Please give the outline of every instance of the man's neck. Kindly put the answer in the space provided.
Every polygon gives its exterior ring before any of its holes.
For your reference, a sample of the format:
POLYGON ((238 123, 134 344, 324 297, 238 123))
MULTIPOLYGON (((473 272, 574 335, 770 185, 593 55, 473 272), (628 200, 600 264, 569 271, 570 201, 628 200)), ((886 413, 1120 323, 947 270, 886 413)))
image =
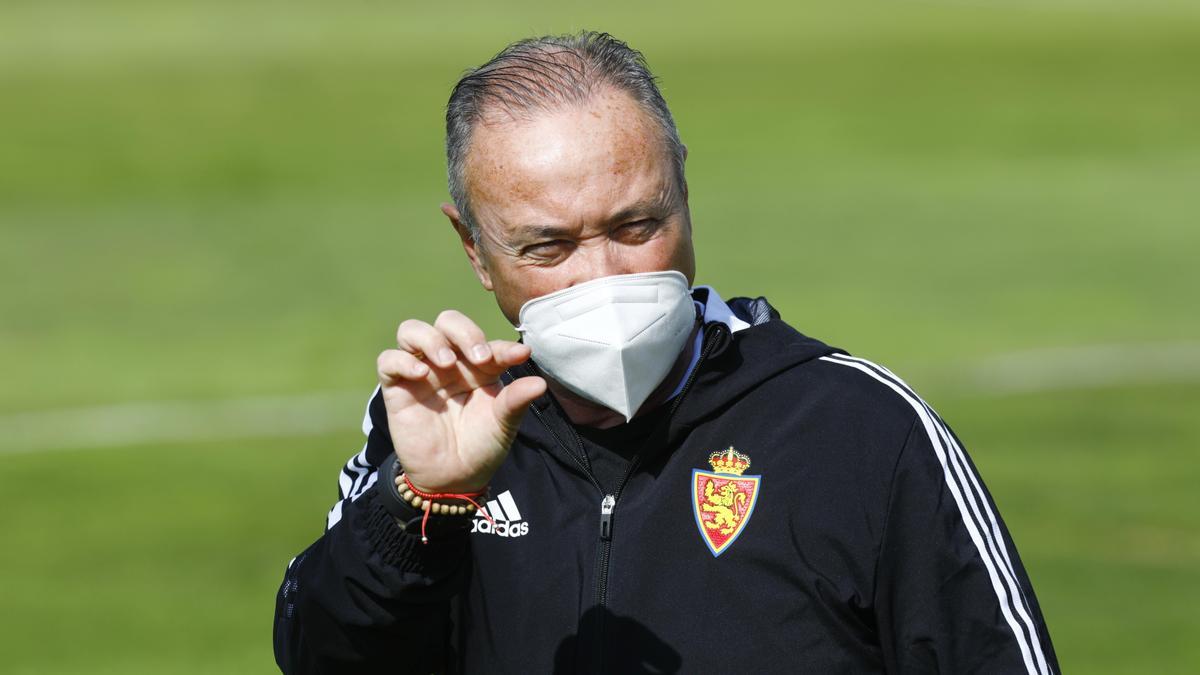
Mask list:
MULTIPOLYGON (((571 423, 576 425, 593 427, 602 429, 614 427, 626 422, 624 416, 617 412, 576 395, 549 377, 545 377, 549 391, 557 400, 571 423)), ((698 322, 676 361, 663 381, 651 394, 635 414, 635 418, 652 410, 665 403, 687 374, 694 354, 696 332, 702 329, 702 322, 698 322)))

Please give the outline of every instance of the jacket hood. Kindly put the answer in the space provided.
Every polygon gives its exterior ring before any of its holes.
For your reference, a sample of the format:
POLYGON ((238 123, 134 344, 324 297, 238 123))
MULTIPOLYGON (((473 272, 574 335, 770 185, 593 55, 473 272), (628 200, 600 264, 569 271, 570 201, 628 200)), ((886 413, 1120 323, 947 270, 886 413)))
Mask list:
MULTIPOLYGON (((728 404, 779 374, 808 361, 840 350, 801 333, 782 320, 778 312, 762 297, 754 298, 736 297, 725 303, 735 317, 749 325, 734 331, 728 323, 705 322, 705 345, 708 349, 697 369, 690 391, 685 392, 672 421, 672 428, 683 429, 718 412, 728 404)), ((696 297, 698 301, 723 302, 711 289, 697 289, 697 295, 708 292, 713 298, 696 297)))

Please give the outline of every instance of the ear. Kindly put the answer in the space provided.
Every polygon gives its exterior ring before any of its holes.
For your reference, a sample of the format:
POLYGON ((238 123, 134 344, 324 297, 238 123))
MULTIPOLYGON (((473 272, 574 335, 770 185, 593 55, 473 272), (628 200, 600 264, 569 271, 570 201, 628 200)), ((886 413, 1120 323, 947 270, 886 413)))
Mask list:
POLYGON ((478 279, 483 287, 489 291, 494 291, 491 279, 486 266, 486 261, 468 226, 464 223, 461 214, 455 205, 444 202, 441 206, 441 211, 448 219, 460 238, 463 248, 478 279))

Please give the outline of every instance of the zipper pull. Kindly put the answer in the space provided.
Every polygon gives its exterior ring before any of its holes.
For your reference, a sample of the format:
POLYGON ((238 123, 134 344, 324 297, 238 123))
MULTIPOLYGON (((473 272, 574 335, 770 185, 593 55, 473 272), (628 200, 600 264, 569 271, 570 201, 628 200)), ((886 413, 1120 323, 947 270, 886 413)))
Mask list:
POLYGON ((615 497, 612 495, 605 495, 601 504, 600 536, 602 541, 607 541, 611 539, 612 531, 612 515, 615 505, 615 497))

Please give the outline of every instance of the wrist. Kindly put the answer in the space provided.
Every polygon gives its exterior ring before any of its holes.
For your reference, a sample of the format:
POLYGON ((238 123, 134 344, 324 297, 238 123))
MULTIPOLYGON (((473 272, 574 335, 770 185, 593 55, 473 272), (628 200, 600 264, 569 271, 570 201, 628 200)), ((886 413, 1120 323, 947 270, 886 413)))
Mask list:
POLYGON ((435 515, 450 515, 454 516, 473 515, 479 507, 479 502, 486 499, 486 488, 472 492, 455 492, 443 491, 433 492, 423 489, 409 480, 406 474, 401 473, 392 480, 401 499, 415 509, 429 512, 435 515))
MULTIPOLYGON (((397 477, 406 476, 408 488, 419 492, 435 494, 466 494, 473 495, 486 493, 489 484, 486 480, 479 482, 473 481, 469 482, 465 481, 446 485, 429 484, 419 476, 415 478, 402 468, 397 468, 397 477)), ((403 482, 398 486, 402 493, 407 488, 403 482)))
POLYGON ((379 465, 375 487, 383 506, 401 528, 412 534, 420 534, 423 542, 428 543, 429 537, 440 538, 467 530, 472 519, 481 508, 486 490, 469 493, 435 493, 424 490, 408 482, 394 453, 379 465))

